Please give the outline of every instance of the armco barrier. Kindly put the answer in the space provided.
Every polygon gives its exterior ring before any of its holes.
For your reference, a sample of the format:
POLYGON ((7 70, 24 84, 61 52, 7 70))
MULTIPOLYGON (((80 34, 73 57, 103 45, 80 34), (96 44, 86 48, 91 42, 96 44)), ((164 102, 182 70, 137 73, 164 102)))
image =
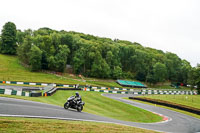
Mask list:
POLYGON ((19 91, 7 89, 0 89, 0 94, 12 95, 25 96, 29 97, 30 95, 30 93, 28 92, 19 91))
MULTIPOLYGON (((7 84, 12 84, 25 85, 36 85, 43 86, 47 86, 53 83, 46 83, 32 82, 25 82, 11 81, 0 81, 0 83, 7 84)), ((60 87, 76 87, 76 85, 72 85, 58 84, 53 84, 54 87, 57 87, 55 86, 60 87)))
POLYGON ((50 96, 54 94, 57 90, 82 90, 79 88, 53 88, 49 90, 44 93, 43 96, 50 96))
POLYGON ((197 95, 197 91, 188 91, 174 90, 142 90, 142 92, 141 90, 142 94, 162 94, 160 95, 165 94, 169 94, 182 95, 180 94, 185 95, 197 95))
POLYGON ((85 91, 90 91, 101 92, 108 93, 123 94, 127 94, 142 95, 153 95, 151 94, 160 95, 165 95, 163 94, 168 95, 197 95, 197 92, 195 91, 183 91, 177 92, 165 91, 147 92, 143 91, 139 92, 130 91, 118 90, 106 90, 102 89, 104 90, 97 88, 99 87, 92 87, 96 89, 83 88, 82 90, 85 91))
MULTIPOLYGON (((107 90, 93 89, 84 88, 81 90, 86 91, 91 91, 100 92, 109 93, 122 94, 129 94, 129 92, 127 91, 117 91, 111 90, 113 91, 107 90)), ((135 93, 139 94, 136 92, 135 92, 135 93)))
POLYGON ((133 99, 147 102, 151 102, 150 103, 162 105, 174 108, 182 110, 193 113, 200 115, 200 109, 184 105, 174 103, 166 101, 155 99, 148 98, 136 97, 129 97, 129 99, 133 99))
POLYGON ((111 92, 114 91, 112 92, 118 91, 116 92, 120 91, 124 91, 131 92, 137 94, 137 93, 140 94, 146 95, 157 94, 164 95, 162 94, 169 95, 197 95, 197 91, 188 91, 172 90, 163 90, 165 89, 161 90, 155 89, 154 90, 144 89, 140 91, 136 91, 135 89, 119 88, 112 87, 108 88, 110 87, 89 87, 89 88, 91 91, 96 90, 105 90, 104 92, 107 92, 106 90, 110 90, 108 92, 113 93, 111 92))

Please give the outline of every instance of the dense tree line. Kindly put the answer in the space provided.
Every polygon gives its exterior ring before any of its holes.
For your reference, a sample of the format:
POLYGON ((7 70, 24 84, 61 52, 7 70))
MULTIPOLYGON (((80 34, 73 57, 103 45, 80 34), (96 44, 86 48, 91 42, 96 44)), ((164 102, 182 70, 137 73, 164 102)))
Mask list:
POLYGON ((189 80, 192 85, 199 84, 200 78, 198 82, 192 80, 193 76, 189 75, 189 73, 195 73, 199 79, 200 75, 197 68, 192 68, 188 61, 180 59, 176 54, 169 52, 164 52, 160 50, 144 47, 140 44, 135 42, 134 43, 127 41, 117 39, 113 40, 108 38, 103 38, 76 32, 58 31, 47 28, 41 28, 34 31, 30 29, 22 31, 20 30, 16 30, 15 24, 9 22, 4 25, 1 36, 0 47, 1 53, 10 54, 17 54, 20 60, 24 63, 30 65, 32 71, 47 70, 64 72, 66 68, 66 64, 70 64, 73 68, 74 74, 81 74, 88 77, 107 78, 112 78, 116 79, 121 78, 126 78, 135 79, 148 82, 154 84, 158 82, 163 82, 167 80, 187 84, 189 80))

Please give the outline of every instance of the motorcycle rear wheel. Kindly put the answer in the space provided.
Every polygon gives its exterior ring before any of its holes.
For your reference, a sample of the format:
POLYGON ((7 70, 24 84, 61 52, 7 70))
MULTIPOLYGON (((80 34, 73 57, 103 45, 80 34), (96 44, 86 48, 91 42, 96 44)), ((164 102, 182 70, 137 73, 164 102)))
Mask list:
POLYGON ((69 108, 69 102, 67 102, 64 104, 64 108, 67 109, 69 108))

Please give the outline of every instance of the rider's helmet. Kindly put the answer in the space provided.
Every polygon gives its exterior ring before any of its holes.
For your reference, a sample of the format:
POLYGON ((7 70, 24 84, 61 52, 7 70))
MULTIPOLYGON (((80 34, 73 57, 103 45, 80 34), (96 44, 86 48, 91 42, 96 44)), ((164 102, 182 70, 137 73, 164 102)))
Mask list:
POLYGON ((75 93, 77 98, 78 96, 79 98, 79 93, 78 92, 75 93))

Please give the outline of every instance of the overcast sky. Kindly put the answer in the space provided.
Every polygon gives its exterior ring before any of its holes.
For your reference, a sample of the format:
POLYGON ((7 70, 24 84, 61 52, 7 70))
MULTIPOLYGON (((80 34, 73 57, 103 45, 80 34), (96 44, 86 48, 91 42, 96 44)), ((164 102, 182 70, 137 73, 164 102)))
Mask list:
POLYGON ((163 50, 165 52, 167 51, 175 53, 180 57, 189 61, 192 66, 196 66, 200 61, 200 0, 0 0, 0 31, 6 22, 10 21, 15 23, 18 29, 24 30, 30 28, 34 30, 43 27, 48 27, 52 29, 58 30, 75 31, 102 37, 108 37, 113 39, 117 38, 123 40, 127 40, 139 43, 146 47, 150 47, 163 50))

